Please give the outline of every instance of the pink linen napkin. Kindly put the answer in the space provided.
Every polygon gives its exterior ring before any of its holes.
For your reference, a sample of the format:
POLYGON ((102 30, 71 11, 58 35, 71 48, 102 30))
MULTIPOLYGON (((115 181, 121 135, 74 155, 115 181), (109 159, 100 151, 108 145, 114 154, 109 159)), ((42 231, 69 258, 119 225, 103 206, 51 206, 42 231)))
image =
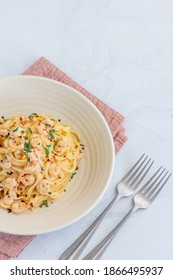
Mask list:
MULTIPOLYGON (((27 75, 39 76, 49 78, 63 83, 75 89, 88 98, 101 112, 105 118, 111 130, 115 145, 115 152, 117 153, 122 146, 127 140, 127 138, 125 135, 125 130, 122 126, 124 121, 124 117, 118 112, 113 109, 100 100, 78 84, 67 75, 54 65, 45 58, 42 57, 32 65, 24 74, 27 75)), ((13 235, 4 233, 0 233, 0 260, 3 260, 17 257, 24 248, 33 240, 35 236, 25 236, 13 235)))

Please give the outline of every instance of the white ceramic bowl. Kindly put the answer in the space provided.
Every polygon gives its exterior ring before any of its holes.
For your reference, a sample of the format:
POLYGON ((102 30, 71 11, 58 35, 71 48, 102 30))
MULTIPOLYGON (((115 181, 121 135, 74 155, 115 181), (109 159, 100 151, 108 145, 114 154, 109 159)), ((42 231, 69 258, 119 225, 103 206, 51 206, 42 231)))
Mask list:
POLYGON ((52 116, 57 119, 62 119, 63 122, 68 124, 80 134, 85 146, 85 153, 84 157, 81 161, 79 170, 77 174, 69 184, 66 192, 52 204, 48 208, 44 207, 36 209, 32 212, 28 211, 20 215, 16 215, 12 213, 8 214, 4 209, 0 209, 0 231, 15 234, 27 235, 34 234, 40 234, 53 231, 69 225, 78 220, 90 211, 98 202, 102 197, 106 190, 110 181, 113 170, 114 162, 114 145, 109 128, 103 116, 91 102, 81 94, 73 89, 61 83, 48 79, 38 77, 24 76, 18 76, 0 79, 0 94, 1 114, 7 118, 15 114, 28 114, 35 112, 52 116))

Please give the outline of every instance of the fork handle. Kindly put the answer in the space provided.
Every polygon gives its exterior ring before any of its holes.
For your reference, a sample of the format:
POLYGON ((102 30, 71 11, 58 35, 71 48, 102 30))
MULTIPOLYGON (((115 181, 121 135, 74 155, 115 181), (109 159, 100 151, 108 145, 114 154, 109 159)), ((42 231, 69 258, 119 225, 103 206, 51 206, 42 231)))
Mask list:
POLYGON ((66 250, 60 257, 60 260, 74 260, 78 258, 86 246, 93 235, 97 228, 101 222, 105 217, 114 204, 118 201, 121 197, 118 193, 112 200, 102 213, 99 216, 90 226, 73 244, 69 247, 66 250))
POLYGON ((136 206, 133 206, 130 210, 125 216, 119 223, 116 227, 114 227, 112 231, 97 245, 94 249, 83 258, 83 260, 96 260, 100 259, 100 258, 103 254, 107 248, 110 243, 121 228, 131 215, 137 210, 136 206))

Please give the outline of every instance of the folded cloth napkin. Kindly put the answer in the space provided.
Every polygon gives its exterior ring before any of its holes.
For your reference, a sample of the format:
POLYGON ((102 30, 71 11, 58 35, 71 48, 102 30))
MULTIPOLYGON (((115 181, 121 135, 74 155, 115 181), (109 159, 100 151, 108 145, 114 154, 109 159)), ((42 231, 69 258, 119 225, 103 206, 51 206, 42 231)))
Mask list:
MULTIPOLYGON (((86 96, 101 112, 104 116, 110 128, 115 144, 115 152, 117 153, 124 143, 126 142, 127 138, 124 133, 125 131, 122 125, 124 121, 124 117, 118 112, 113 109, 100 100, 78 84, 67 75, 54 65, 45 58, 42 57, 37 61, 23 74, 28 75, 39 76, 49 78, 64 83, 78 91, 82 94, 86 96)), ((25 236, 13 235, 4 233, 0 233, 0 258, 1 260, 13 258, 17 257, 24 248, 33 240, 35 236, 25 236)))

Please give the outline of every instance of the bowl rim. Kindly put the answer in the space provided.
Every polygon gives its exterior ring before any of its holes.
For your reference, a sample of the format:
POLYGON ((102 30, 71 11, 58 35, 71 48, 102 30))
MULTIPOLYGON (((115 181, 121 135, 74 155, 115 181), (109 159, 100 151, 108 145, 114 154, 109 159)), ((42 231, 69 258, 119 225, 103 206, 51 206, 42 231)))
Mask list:
POLYGON ((1 232, 19 235, 38 235, 53 232, 57 230, 65 228, 70 225, 80 220, 81 219, 94 209, 101 200, 106 192, 112 178, 114 168, 115 160, 115 144, 108 124, 102 113, 99 110, 89 99, 80 92, 73 88, 61 82, 44 77, 28 75, 14 75, 16 76, 12 76, 4 77, 0 78, 0 84, 2 80, 3 81, 15 79, 20 80, 20 79, 25 80, 36 80, 51 83, 56 85, 58 84, 69 91, 71 91, 85 102, 95 110, 96 114, 98 114, 101 121, 104 125, 106 130, 107 130, 107 136, 109 137, 110 147, 111 152, 110 155, 110 167, 109 174, 107 177, 106 182, 103 188, 103 189, 95 200, 93 204, 89 207, 81 214, 67 222, 62 225, 52 227, 48 229, 42 230, 31 230, 23 232, 14 230, 15 231, 6 231, 2 229, 3 231, 1 232))

